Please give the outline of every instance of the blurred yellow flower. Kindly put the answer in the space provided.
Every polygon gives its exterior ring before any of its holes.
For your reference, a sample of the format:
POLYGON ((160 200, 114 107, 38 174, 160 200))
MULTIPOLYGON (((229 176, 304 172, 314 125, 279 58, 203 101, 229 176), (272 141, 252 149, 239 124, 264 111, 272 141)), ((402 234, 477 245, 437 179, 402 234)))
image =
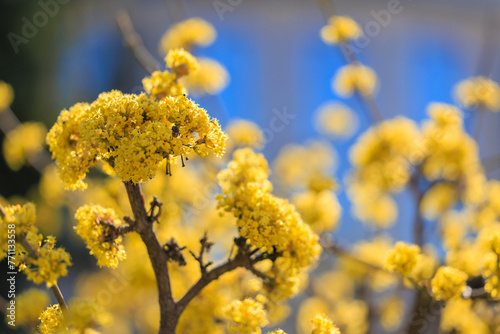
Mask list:
POLYGON ((262 303, 250 298, 248 298, 242 301, 237 300, 233 302, 224 309, 226 316, 230 319, 229 330, 230 333, 250 334, 261 334, 261 328, 268 324, 267 314, 262 303))
POLYGON ((368 67, 358 63, 346 65, 340 68, 335 75, 332 81, 332 88, 335 93, 342 97, 351 97, 354 93, 358 93, 363 96, 368 97, 373 95, 377 87, 377 77, 375 71, 368 67))
POLYGON ((223 65, 216 61, 208 58, 198 58, 199 70, 181 78, 180 83, 186 88, 190 95, 196 96, 211 95, 216 95, 223 91, 227 86, 229 84, 230 78, 228 71, 223 65))
POLYGON ((316 112, 315 125, 318 132, 324 134, 337 138, 347 139, 353 136, 356 132, 358 130, 359 122, 358 118, 355 112, 343 104, 336 102, 328 102, 319 107, 319 108, 316 112))
POLYGON ((320 34, 323 41, 328 44, 333 44, 344 43, 350 40, 354 40, 361 36, 363 32, 361 28, 352 18, 344 16, 333 16, 328 20, 328 24, 321 29, 320 34))
POLYGON ((500 111, 500 86, 492 80, 483 76, 479 76, 464 80, 457 84, 455 88, 455 96, 459 103, 466 108, 475 107, 486 110, 496 112, 500 111))
POLYGON ((19 170, 25 163, 27 158, 34 158, 38 152, 42 151, 47 131, 45 127, 42 123, 33 123, 29 122, 27 123, 23 123, 16 127, 15 129, 8 133, 3 142, 3 151, 5 159, 10 168, 14 170, 19 170))
POLYGON ((216 32, 212 24, 200 18, 196 17, 185 20, 171 26, 163 36, 160 43, 160 49, 166 54, 171 49, 178 48, 182 48, 189 50, 194 46, 207 46, 213 43, 216 37, 216 32))
POLYGON ((6 109, 12 104, 14 97, 14 91, 11 85, 2 81, 0 81, 0 113, 4 111, 6 109))
POLYGON ((418 245, 409 245, 402 242, 397 242, 392 251, 387 255, 385 263, 384 268, 390 271, 394 271, 401 274, 406 277, 409 276, 419 260, 420 248, 418 245))
POLYGON ((450 299, 459 297, 462 293, 466 286, 467 274, 459 270, 452 267, 446 266, 444 267, 440 267, 431 282, 432 294, 435 299, 439 301, 445 301, 450 299))
POLYGON ((264 143, 264 135, 262 131, 256 123, 246 120, 239 119, 231 121, 226 128, 226 132, 228 136, 227 146, 227 150, 231 151, 236 148, 241 147, 247 147, 254 148, 258 149, 262 147, 264 143))

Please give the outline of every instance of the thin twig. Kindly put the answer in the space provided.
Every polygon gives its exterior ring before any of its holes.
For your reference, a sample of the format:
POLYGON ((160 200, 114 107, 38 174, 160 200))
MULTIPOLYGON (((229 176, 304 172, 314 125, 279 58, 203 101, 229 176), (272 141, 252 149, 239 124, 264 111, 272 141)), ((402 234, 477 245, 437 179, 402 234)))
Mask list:
POLYGON ((327 239, 323 237, 319 240, 321 245, 325 251, 331 254, 336 254, 354 261, 367 267, 372 270, 379 271, 383 271, 388 273, 392 273, 379 266, 366 261, 352 254, 348 251, 343 249, 327 239))
MULTIPOLYGON (((63 295, 61 291, 56 282, 56 284, 52 285, 51 290, 55 297, 64 315, 67 320, 69 319, 69 311, 65 300, 63 295)), ((28 241, 26 237, 26 234, 23 233, 21 236, 21 242, 23 245, 28 251, 28 252, 32 258, 37 259, 39 258, 39 256, 35 249, 33 247, 28 241)))
POLYGON ((142 40, 140 36, 135 30, 132 23, 129 15, 126 10, 123 9, 116 13, 115 18, 117 24, 126 46, 131 52, 134 57, 138 62, 144 69, 144 70, 150 74, 160 69, 160 64, 144 46, 142 40))

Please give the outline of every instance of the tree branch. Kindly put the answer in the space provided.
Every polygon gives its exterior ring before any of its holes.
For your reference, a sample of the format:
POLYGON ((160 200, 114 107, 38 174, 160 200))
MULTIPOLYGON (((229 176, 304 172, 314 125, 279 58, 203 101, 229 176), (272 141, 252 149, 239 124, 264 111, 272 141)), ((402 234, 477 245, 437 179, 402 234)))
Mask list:
POLYGON ((175 311, 175 303, 173 299, 168 268, 167 263, 168 257, 162 246, 157 239, 152 227, 153 223, 145 208, 145 202, 140 185, 129 182, 124 183, 135 220, 135 229, 140 235, 142 240, 146 246, 148 253, 156 278, 159 296, 160 312, 160 328, 159 333, 167 333, 171 334, 175 333, 175 328, 177 324, 178 317, 175 311))
POLYGON ((144 70, 150 74, 160 69, 160 64, 144 46, 142 40, 140 36, 135 30, 132 23, 129 14, 123 9, 116 13, 115 18, 117 24, 124 41, 125 45, 131 52, 134 57, 138 62, 144 69, 144 70))
MULTIPOLYGON (((222 264, 205 273, 186 293, 177 303, 177 314, 180 315, 192 299, 196 296, 209 284, 224 274, 240 267, 244 267, 253 272, 256 270, 253 265, 258 262, 269 258, 268 256, 263 254, 255 259, 251 259, 251 246, 246 243, 246 239, 242 237, 238 238, 235 238, 235 243, 238 249, 237 253, 234 258, 229 260, 222 264)), ((257 276, 261 277, 263 276, 259 275, 257 276)))

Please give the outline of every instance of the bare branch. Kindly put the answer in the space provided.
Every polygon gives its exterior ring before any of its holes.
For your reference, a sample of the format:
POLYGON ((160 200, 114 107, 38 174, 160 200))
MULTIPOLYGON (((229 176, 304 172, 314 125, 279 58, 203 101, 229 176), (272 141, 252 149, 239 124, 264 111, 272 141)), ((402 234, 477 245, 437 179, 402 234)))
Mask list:
POLYGON ((131 52, 134 57, 138 62, 144 69, 144 70, 150 74, 160 69, 160 64, 144 46, 141 38, 134 28, 129 15, 126 11, 123 9, 116 13, 115 19, 119 29, 124 41, 125 45, 131 52))

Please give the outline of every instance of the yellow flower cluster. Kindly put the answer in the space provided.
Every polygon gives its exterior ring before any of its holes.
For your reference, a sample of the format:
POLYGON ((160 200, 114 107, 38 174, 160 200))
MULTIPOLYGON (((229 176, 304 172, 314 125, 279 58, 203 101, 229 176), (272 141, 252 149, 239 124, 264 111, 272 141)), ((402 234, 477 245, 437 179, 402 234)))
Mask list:
POLYGON ((331 320, 327 318, 324 314, 319 314, 321 315, 316 315, 314 319, 312 320, 313 324, 313 327, 312 334, 340 334, 340 330, 333 324, 331 320))
POLYGON ((261 154, 256 154, 249 148, 236 150, 233 159, 229 164, 227 169, 221 171, 217 176, 223 193, 217 196, 218 206, 236 217, 240 235, 248 239, 250 244, 264 252, 270 253, 275 252, 282 253, 280 258, 275 261, 269 273, 273 277, 275 285, 270 288, 273 300, 278 299, 285 299, 296 293, 301 274, 318 258, 321 248, 318 243, 318 238, 302 220, 293 206, 287 200, 279 198, 271 194, 272 186, 268 180, 269 172, 267 162, 261 154))
POLYGON ((39 315, 44 311, 49 304, 50 300, 50 297, 47 291, 33 288, 31 288, 24 291, 16 297, 16 323, 23 325, 27 325, 31 327, 36 327, 38 320, 39 315))
POLYGON ((201 96, 206 94, 211 95, 216 95, 225 89, 229 83, 230 78, 227 70, 223 65, 216 61, 208 58, 198 58, 199 69, 197 72, 191 73, 187 76, 181 78, 180 81, 185 88, 194 96, 201 96))
POLYGON ((161 100, 169 96, 177 96, 187 94, 187 92, 183 86, 178 80, 187 75, 195 74, 199 69, 198 63, 195 57, 188 52, 181 48, 182 49, 174 49, 169 51, 165 58, 165 61, 167 65, 172 71, 166 70, 162 72, 158 71, 153 72, 150 77, 144 78, 142 82, 145 90, 154 100, 161 100))
POLYGON ((28 203, 22 206, 15 205, 4 208, 5 214, 2 218, 0 214, 0 231, 3 232, 0 241, 1 256, 0 259, 6 257, 8 250, 12 250, 15 242, 15 264, 19 267, 19 271, 24 271, 28 279, 38 284, 45 282, 48 288, 53 286, 59 277, 67 275, 67 267, 71 265, 70 255, 64 249, 55 247, 55 237, 51 236, 44 239, 43 234, 38 234, 38 230, 35 225, 36 217, 36 211, 33 203, 28 203), (9 233, 13 231, 16 233, 9 233))
POLYGON ((69 304, 68 308, 69 310, 68 319, 65 318, 59 304, 56 304, 49 307, 39 316, 40 324, 39 329, 42 334, 53 334, 66 333, 73 334, 84 333, 89 334, 98 333, 91 328, 110 325, 112 318, 109 313, 104 311, 102 307, 94 301, 83 299, 72 299, 69 304))
POLYGON ((7 83, 0 81, 0 113, 7 109, 12 103, 14 98, 14 92, 12 86, 7 83))
POLYGON ((500 86, 492 80, 483 76, 479 76, 464 80, 457 84, 455 88, 455 96, 459 103, 466 108, 474 107, 491 111, 496 112, 500 111, 500 86))
POLYGON ((362 29, 352 18, 343 16, 333 16, 328 20, 328 24, 321 29, 320 34, 323 41, 328 44, 335 44, 342 43, 359 38, 362 34, 362 29))
POLYGON ((431 119, 423 124, 422 129, 422 133, 424 137, 424 146, 426 157, 423 163, 423 174, 430 180, 436 180, 441 178, 451 181, 455 181, 466 178, 471 178, 476 174, 480 172, 480 164, 477 150, 477 146, 473 139, 466 134, 463 128, 463 120, 461 112, 453 106, 440 103, 433 103, 429 105, 428 110, 431 119))
POLYGON ((303 145, 286 145, 280 152, 274 163, 274 174, 277 181, 285 188, 305 188, 314 189, 318 191, 335 188, 335 181, 329 176, 336 166, 337 161, 337 153, 333 146, 327 142, 311 141, 303 145))
POLYGON ((45 282, 47 287, 49 288, 56 284, 59 277, 68 275, 67 267, 71 265, 71 257, 63 248, 55 248, 56 239, 52 236, 48 236, 44 241, 43 235, 29 232, 26 237, 27 242, 30 244, 36 255, 32 255, 31 250, 23 250, 18 256, 17 264, 19 265, 19 270, 24 271, 28 279, 37 284, 45 282))
POLYGON ((320 106, 316 113, 315 125, 318 132, 337 138, 347 139, 353 136, 357 130, 359 123, 357 115, 350 108, 343 104, 336 102, 330 102, 320 106))
POLYGON ((64 326, 64 319, 62 311, 59 304, 54 304, 46 309, 39 317, 41 323, 38 329, 43 334, 51 334, 63 332, 64 326))
POLYGON ((432 294, 435 299, 439 301, 445 301, 450 299, 455 298, 460 296, 464 290, 466 286, 467 274, 459 270, 448 266, 440 267, 431 282, 432 294))
POLYGON ((413 156, 413 152, 419 149, 421 138, 420 131, 414 121, 403 117, 397 117, 397 118, 383 122, 370 129, 359 138, 356 144, 352 147, 349 155, 352 165, 356 168, 354 174, 355 182, 374 185, 378 189, 383 192, 399 192, 405 187, 411 176, 411 166, 410 162, 413 156))
POLYGON ((234 301, 224 309, 225 314, 231 321, 228 328, 230 333, 251 334, 261 334, 261 328, 268 324, 267 314, 262 303, 250 298, 248 298, 242 301, 236 300, 234 301))
POLYGON ((341 214, 341 208, 337 198, 333 192, 328 190, 316 191, 311 190, 306 192, 295 195, 292 199, 292 202, 303 219, 311 228, 317 234, 335 229, 339 221, 341 214))
POLYGON ((481 302, 468 299, 454 299, 448 301, 442 311, 442 317, 440 326, 442 331, 447 333, 451 332, 477 334, 490 334, 491 330, 485 320, 489 317, 494 318, 494 316, 484 316, 484 313, 496 312, 493 310, 488 310, 487 312, 483 312, 475 306, 480 306, 481 302))
POLYGON ((195 57, 188 52, 181 48, 177 49, 170 50, 165 58, 165 60, 167 67, 171 68, 176 77, 179 78, 185 75, 196 73, 199 69, 199 65, 195 57))
POLYGON ((192 151, 203 157, 213 151, 218 157, 224 153, 226 137, 216 120, 210 118, 206 111, 185 96, 168 97, 160 101, 148 98, 145 94, 136 95, 123 93, 115 90, 108 93, 103 93, 91 104, 77 104, 68 111, 63 111, 47 136, 47 141, 58 166, 59 173, 66 187, 73 189, 87 187, 83 181, 89 168, 102 160, 111 162, 117 175, 124 181, 143 182, 155 176, 159 165, 163 159, 172 156, 186 155, 192 151))
POLYGON ((402 242, 397 242, 392 251, 388 255, 384 264, 384 268, 390 271, 394 271, 406 277, 408 277, 416 265, 419 260, 420 248, 418 245, 409 245, 402 242))
POLYGON ((27 157, 33 157, 42 150, 46 133, 46 129, 44 125, 40 123, 34 123, 26 122, 28 123, 23 123, 7 134, 3 143, 3 151, 5 159, 10 168, 14 170, 19 170, 25 163, 27 157))
POLYGON ((397 193, 404 189, 410 179, 412 171, 412 162, 421 146, 421 134, 415 122, 403 117, 398 117, 391 120, 385 121, 373 127, 363 134, 352 147, 350 153, 350 159, 354 169, 349 179, 348 194, 353 203, 355 215, 364 222, 373 223, 379 227, 387 227, 393 223, 397 215, 397 208, 392 198, 388 197, 388 193, 397 193))
POLYGON ((75 228, 76 233, 84 240, 88 249, 90 249, 90 254, 94 255, 97 259, 99 266, 105 266, 115 268, 121 260, 126 259, 126 252, 122 243, 122 237, 118 229, 123 223, 116 215, 113 209, 107 209, 97 205, 85 205, 77 210, 75 214, 78 224, 75 228))
POLYGON ((332 86, 333 91, 342 97, 351 97, 354 93, 358 93, 363 96, 368 97, 373 95, 377 87, 377 77, 375 71, 372 69, 359 63, 355 63, 353 64, 345 65, 338 70, 333 79, 332 86))
POLYGON ((227 147, 228 151, 230 151, 235 148, 242 147, 248 147, 257 149, 262 147, 264 143, 264 135, 262 131, 257 124, 253 122, 245 120, 234 120, 227 126, 226 130, 228 137, 227 147))
POLYGON ((177 48, 182 48, 189 50, 194 46, 207 46, 213 43, 216 37, 216 32, 213 26, 208 22, 200 18, 191 18, 172 25, 162 38, 160 44, 160 49, 166 54, 169 50, 177 48))
POLYGON ((150 77, 143 78, 142 83, 145 91, 150 95, 152 99, 161 100, 166 97, 171 96, 176 96, 180 95, 187 94, 187 90, 185 89, 183 85, 178 82, 176 75, 168 71, 154 71, 150 77))
POLYGON ((492 298, 498 300, 500 297, 500 256, 493 253, 488 253, 484 258, 484 262, 483 266, 484 266, 483 274, 485 278, 485 291, 489 293, 492 298))
MULTIPOLYGON (((20 236, 29 232, 36 232, 37 230, 35 226, 36 218, 36 210, 33 203, 28 203, 22 206, 16 205, 8 206, 4 208, 5 214, 4 216, 0 215, 0 260, 5 258, 9 249, 14 249, 13 244, 15 242, 19 242, 19 236, 20 236), (15 225, 15 234, 12 234, 12 230, 12 225, 15 225)), ((15 250, 19 249, 16 245, 15 250)))
POLYGON ((452 208, 458 199, 459 190, 456 184, 447 182, 441 182, 443 183, 438 183, 429 188, 422 199, 420 206, 420 210, 423 217, 430 220, 434 220, 438 218, 447 211, 452 208))

